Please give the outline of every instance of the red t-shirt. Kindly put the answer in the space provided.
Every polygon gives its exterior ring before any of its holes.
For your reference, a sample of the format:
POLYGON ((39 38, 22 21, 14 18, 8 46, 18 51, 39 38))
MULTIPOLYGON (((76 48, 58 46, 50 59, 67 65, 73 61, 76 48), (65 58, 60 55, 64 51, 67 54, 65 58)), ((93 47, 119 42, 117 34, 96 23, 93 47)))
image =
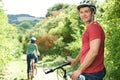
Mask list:
POLYGON ((92 64, 82 72, 91 73, 101 71, 104 67, 104 43, 105 37, 104 32, 102 28, 99 24, 100 23, 94 22, 90 24, 87 28, 82 35, 82 48, 81 49, 82 51, 80 59, 80 63, 82 63, 88 52, 90 48, 90 41, 94 40, 95 39, 99 39, 97 38, 101 39, 100 48, 98 52, 98 54, 92 64))

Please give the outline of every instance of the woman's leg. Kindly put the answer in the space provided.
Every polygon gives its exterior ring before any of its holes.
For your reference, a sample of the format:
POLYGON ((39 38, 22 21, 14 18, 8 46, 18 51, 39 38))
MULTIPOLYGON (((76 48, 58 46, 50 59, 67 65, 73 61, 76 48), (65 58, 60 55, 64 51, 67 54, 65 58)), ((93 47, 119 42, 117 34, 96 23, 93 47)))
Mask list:
POLYGON ((29 76, 30 64, 30 54, 27 54, 27 76, 28 80, 29 80, 29 76))
POLYGON ((34 54, 35 63, 39 62, 38 61, 38 56, 34 54))
POLYGON ((34 64, 35 62, 34 67, 36 70, 36 64, 38 61, 38 57, 34 54, 32 54, 32 55, 34 59, 34 64))

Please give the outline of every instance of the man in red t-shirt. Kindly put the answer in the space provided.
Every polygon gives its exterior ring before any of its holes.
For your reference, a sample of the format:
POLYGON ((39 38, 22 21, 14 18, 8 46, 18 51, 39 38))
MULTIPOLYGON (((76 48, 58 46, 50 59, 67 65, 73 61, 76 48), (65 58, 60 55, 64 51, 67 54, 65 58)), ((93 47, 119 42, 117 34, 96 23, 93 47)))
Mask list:
POLYGON ((96 7, 91 3, 93 2, 87 1, 86 0, 81 2, 80 3, 77 8, 80 14, 81 19, 82 19, 85 24, 86 28, 82 35, 82 47, 78 55, 75 59, 71 59, 67 61, 70 61, 72 66, 74 64, 79 61, 80 61, 81 64, 79 68, 71 74, 71 79, 74 80, 84 80, 82 79, 89 80, 102 80, 106 73, 105 67, 104 64, 104 43, 105 37, 104 32, 102 28, 97 21, 94 21, 94 15, 96 12, 96 7), (81 76, 82 74, 82 78, 81 76))

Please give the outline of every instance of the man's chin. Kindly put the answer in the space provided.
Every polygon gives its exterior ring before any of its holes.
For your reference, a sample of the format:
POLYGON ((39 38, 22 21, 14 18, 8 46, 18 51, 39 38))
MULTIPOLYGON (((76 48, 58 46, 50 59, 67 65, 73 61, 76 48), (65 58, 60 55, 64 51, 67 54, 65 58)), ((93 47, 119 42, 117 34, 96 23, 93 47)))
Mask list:
POLYGON ((84 23, 85 21, 85 23, 90 21, 88 20, 83 20, 84 23))

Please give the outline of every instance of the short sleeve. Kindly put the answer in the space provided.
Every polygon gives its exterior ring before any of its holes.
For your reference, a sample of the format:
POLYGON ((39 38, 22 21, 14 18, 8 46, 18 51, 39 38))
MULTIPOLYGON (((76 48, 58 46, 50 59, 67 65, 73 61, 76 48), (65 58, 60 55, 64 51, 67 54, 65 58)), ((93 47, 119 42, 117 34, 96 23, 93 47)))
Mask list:
POLYGON ((89 26, 88 30, 89 34, 89 39, 90 41, 98 38, 101 38, 101 28, 98 24, 94 24, 90 26, 89 26))
POLYGON ((36 43, 35 45, 36 51, 38 48, 37 44, 36 43))

